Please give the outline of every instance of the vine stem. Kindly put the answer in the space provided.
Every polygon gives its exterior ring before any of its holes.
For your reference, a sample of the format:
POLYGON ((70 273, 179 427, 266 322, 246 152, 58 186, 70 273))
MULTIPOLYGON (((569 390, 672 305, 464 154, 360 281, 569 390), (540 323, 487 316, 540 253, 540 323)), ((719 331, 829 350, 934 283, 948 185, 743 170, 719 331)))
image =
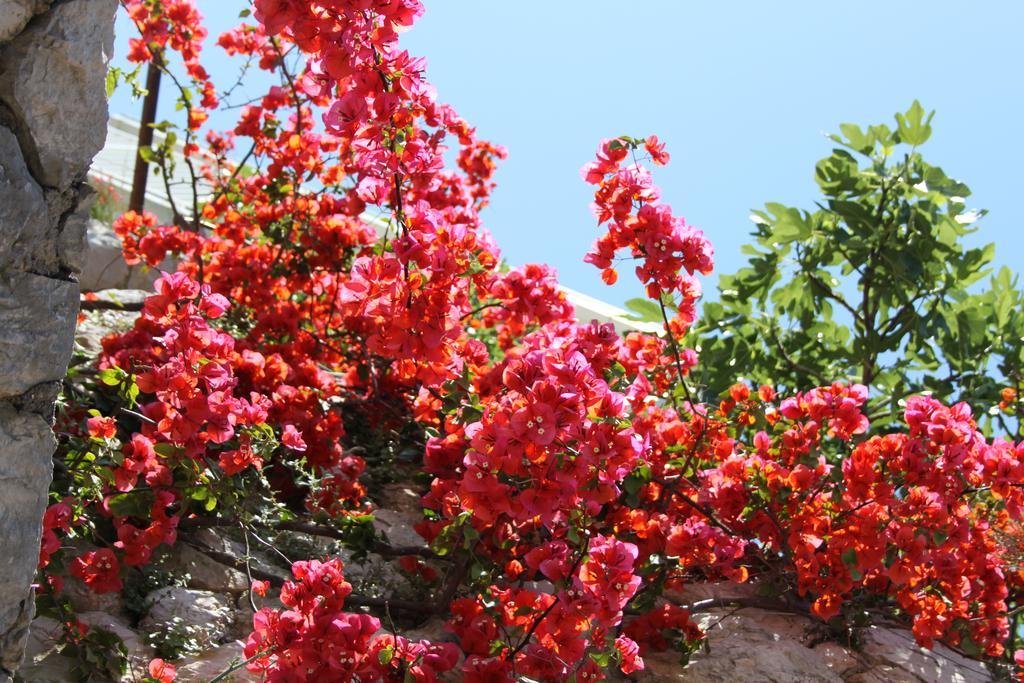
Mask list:
POLYGON ((270 654, 276 650, 278 646, 274 646, 252 656, 245 660, 233 665, 213 678, 207 683, 217 683, 226 679, 231 674, 239 670, 255 660, 270 654))

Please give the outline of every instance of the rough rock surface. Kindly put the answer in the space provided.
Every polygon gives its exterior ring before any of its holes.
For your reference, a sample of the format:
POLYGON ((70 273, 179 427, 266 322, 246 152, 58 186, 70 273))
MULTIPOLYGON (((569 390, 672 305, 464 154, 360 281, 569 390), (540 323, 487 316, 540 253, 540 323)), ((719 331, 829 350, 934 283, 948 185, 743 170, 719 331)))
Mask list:
POLYGON ((106 58, 112 53, 114 1, 105 0, 75 0, 53 4, 49 10, 30 21, 23 31, 4 48, 0 68, 0 96, 17 121, 16 130, 23 145, 31 144, 34 158, 27 161, 39 180, 46 187, 66 187, 82 177, 104 142, 107 113, 105 98, 106 58))
POLYGON ((43 224, 47 218, 47 209, 43 191, 32 177, 21 153, 17 138, 11 131, 0 127, 0 204, 3 208, 3 221, 0 225, 0 265, 6 268, 16 263, 25 263, 34 246, 36 226, 43 224))
MULTIPOLYGON (((243 653, 244 641, 232 641, 207 651, 183 664, 178 667, 176 681, 182 683, 196 683, 209 681, 245 659, 243 653)), ((251 675, 244 668, 232 673, 222 680, 226 682, 237 682, 251 680, 251 675)))
POLYGON ((992 680, 992 676, 980 662, 968 659, 941 645, 930 651, 917 647, 909 632, 893 627, 873 627, 861 630, 849 646, 831 641, 821 642, 820 626, 811 619, 797 615, 750 608, 723 608, 696 615, 695 620, 708 633, 707 648, 692 655, 688 666, 680 666, 678 653, 649 654, 645 659, 646 670, 634 676, 639 683, 702 683, 712 681, 740 683, 979 683, 992 680))
POLYGON ((139 631, 147 634, 166 629, 191 630, 199 642, 209 646, 214 645, 226 636, 234 620, 234 604, 230 597, 209 591, 195 590, 171 586, 159 589, 146 597, 147 612, 139 624, 139 631))
POLYGON ((188 576, 188 586, 192 588, 220 593, 240 594, 249 589, 248 577, 241 571, 218 562, 186 543, 178 545, 170 556, 167 567, 172 570, 188 576))
POLYGON ((78 306, 78 285, 74 275, 84 262, 82 250, 90 193, 83 180, 93 156, 103 144, 107 112, 104 83, 112 42, 116 0, 0 0, 0 331, 0 480, 0 536, 4 541, 4 553, 0 563, 0 683, 7 682, 20 663, 33 611, 31 591, 55 441, 50 426, 57 387, 69 361, 78 306))
MULTIPOLYGON (((29 623, 34 612, 33 595, 30 586, 37 565, 41 518, 46 501, 46 489, 52 473, 51 454, 55 444, 50 426, 44 417, 34 412, 19 410, 11 404, 0 401, 0 521, 4 542, 4 552, 0 561, 0 644, 0 666, 11 672, 17 667, 29 623)), ((5 679, 0 669, 0 681, 5 679)))
POLYGON ((0 15, 0 43, 6 42, 21 32, 34 15, 43 11, 49 6, 49 0, 12 0, 3 5, 4 10, 0 15))
POLYGON ((124 616, 126 612, 122 594, 118 592, 111 592, 99 594, 93 591, 80 580, 72 576, 66 576, 60 593, 61 597, 67 601, 75 613, 94 612, 101 612, 116 616, 124 616))
POLYGON ((871 664, 866 670, 847 679, 853 683, 895 683, 925 681, 951 681, 959 683, 980 683, 993 679, 990 673, 980 662, 965 657, 941 645, 937 645, 932 651, 917 646, 909 631, 875 626, 863 630, 858 634, 862 659, 871 664))
MULTIPOLYGON (((76 661, 71 657, 61 653, 60 646, 62 627, 57 621, 46 617, 37 617, 32 623, 31 632, 25 652, 25 661, 18 671, 18 680, 28 683, 77 683, 81 679, 75 670, 76 661)), ((112 633, 122 640, 128 657, 126 674, 122 679, 125 683, 138 681, 140 672, 146 671, 149 662, 155 655, 154 650, 146 644, 140 635, 131 629, 127 620, 100 612, 86 612, 78 615, 79 619, 91 629, 101 629, 112 633)))
POLYGON ((26 272, 11 274, 9 279, 0 279, 0 319, 3 323, 4 334, 0 339, 0 398, 19 396, 40 384, 59 381, 63 378, 71 355, 78 304, 78 289, 76 283, 26 272))
MULTIPOLYGON (((611 680, 647 683, 980 683, 994 679, 982 664, 940 645, 930 651, 918 648, 907 630, 883 624, 859 630, 848 644, 827 639, 820 623, 805 616, 751 607, 721 607, 696 614, 694 618, 708 634, 707 647, 692 656, 688 665, 680 665, 678 653, 648 653, 645 670, 627 677, 611 674, 611 680)), ((154 653, 146 644, 148 636, 188 627, 202 644, 202 652, 175 661, 179 682, 205 683, 241 660, 244 641, 252 627, 252 611, 245 593, 237 597, 230 592, 168 587, 156 590, 145 599, 145 615, 129 631, 125 617, 106 616, 105 627, 123 637, 133 666, 154 653)), ((33 624, 29 650, 30 659, 19 673, 34 683, 72 683, 74 660, 56 653, 54 622, 38 617, 33 624)), ((675 596, 691 603, 707 599, 744 599, 757 594, 755 585, 695 584, 675 596)), ((402 635, 412 640, 451 641, 455 638, 445 627, 444 618, 432 617, 422 623, 402 628, 402 635)), ((199 564, 194 537, 172 548, 166 566, 179 572, 191 563, 199 564)), ((235 543, 206 528, 199 534, 207 543, 231 550, 235 543)), ((403 580, 396 573, 393 584, 381 586, 382 594, 397 594, 403 580)), ((95 623, 101 612, 88 611, 90 603, 82 602, 86 623, 95 623)), ((260 606, 281 608, 272 593, 257 601, 260 606)), ((243 669, 225 680, 253 680, 243 669)), ((217 573, 214 583, 221 585, 221 568, 211 566, 217 573)), ((369 564, 386 565, 390 562, 378 557, 369 564)))

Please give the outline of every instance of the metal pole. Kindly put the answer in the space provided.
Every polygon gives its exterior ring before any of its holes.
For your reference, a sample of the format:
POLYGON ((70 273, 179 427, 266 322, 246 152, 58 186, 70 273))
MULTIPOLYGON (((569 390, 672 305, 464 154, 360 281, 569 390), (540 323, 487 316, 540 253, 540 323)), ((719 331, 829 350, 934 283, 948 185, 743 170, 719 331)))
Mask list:
POLYGON ((143 158, 141 150, 151 147, 153 139, 153 129, 152 125, 155 121, 160 83, 162 72, 152 61, 147 67, 146 87, 147 93, 143 100, 142 110, 138 138, 138 146, 129 205, 129 210, 140 212, 144 209, 146 188, 149 173, 148 164, 143 158))

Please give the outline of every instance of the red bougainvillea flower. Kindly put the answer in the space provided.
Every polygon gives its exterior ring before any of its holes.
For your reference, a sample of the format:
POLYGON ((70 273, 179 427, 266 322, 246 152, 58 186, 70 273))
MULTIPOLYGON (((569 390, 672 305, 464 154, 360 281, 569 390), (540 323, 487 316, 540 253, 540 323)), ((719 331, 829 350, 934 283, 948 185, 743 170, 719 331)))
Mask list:
POLYGON ((70 573, 81 580, 93 591, 97 593, 119 592, 123 586, 120 576, 120 566, 117 558, 111 549, 104 548, 96 551, 90 551, 74 559, 70 566, 70 573))
POLYGON ((174 683, 177 674, 176 667, 160 658, 155 658, 149 663, 148 668, 149 676, 159 683, 174 683))
POLYGON ((281 438, 282 443, 289 448, 295 451, 305 451, 307 447, 302 437, 302 435, 294 426, 289 424, 284 427, 281 438))
POLYGON ((89 434, 95 438, 106 439, 112 439, 116 435, 117 427, 116 421, 110 417, 92 417, 87 420, 87 429, 89 434))

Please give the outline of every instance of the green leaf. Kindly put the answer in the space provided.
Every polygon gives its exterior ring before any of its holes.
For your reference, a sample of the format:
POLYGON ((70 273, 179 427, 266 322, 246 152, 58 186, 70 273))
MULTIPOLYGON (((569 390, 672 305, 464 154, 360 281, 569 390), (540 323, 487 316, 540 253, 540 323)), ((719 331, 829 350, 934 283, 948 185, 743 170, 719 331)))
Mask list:
POLYGON ((633 313, 628 317, 632 319, 647 322, 662 322, 662 316, 660 307, 655 303, 648 299, 642 298, 634 298, 625 302, 625 307, 633 313))
POLYGON ((106 503, 108 508, 115 516, 122 517, 138 517, 143 518, 148 515, 153 496, 144 492, 132 492, 128 493, 118 494, 107 498, 106 503))
POLYGON ((772 234, 775 241, 783 244, 797 240, 804 240, 812 235, 812 227, 798 209, 775 203, 769 203, 765 206, 775 217, 772 234))
POLYGON ((116 386, 120 384, 126 376, 126 374, 122 369, 115 367, 100 370, 99 378, 102 383, 108 386, 116 386))
POLYGON ((110 68, 107 73, 105 80, 106 97, 109 99, 115 91, 118 81, 119 69, 115 68, 110 68))
MULTIPOLYGON (((872 150, 874 146, 874 142, 870 136, 864 134, 861 128, 854 124, 844 123, 840 125, 840 129, 845 137, 845 141, 840 141, 853 149, 864 154, 869 154, 872 150)), ((839 140, 834 135, 833 138, 839 140)))
POLYGON ((160 455, 166 458, 174 456, 181 450, 172 444, 168 443, 158 443, 154 445, 154 450, 160 455))
POLYGON ((924 110, 916 99, 906 114, 896 114, 898 125, 898 130, 901 141, 916 147, 924 143, 930 138, 932 130, 930 124, 935 112, 931 112, 924 119, 924 110))

